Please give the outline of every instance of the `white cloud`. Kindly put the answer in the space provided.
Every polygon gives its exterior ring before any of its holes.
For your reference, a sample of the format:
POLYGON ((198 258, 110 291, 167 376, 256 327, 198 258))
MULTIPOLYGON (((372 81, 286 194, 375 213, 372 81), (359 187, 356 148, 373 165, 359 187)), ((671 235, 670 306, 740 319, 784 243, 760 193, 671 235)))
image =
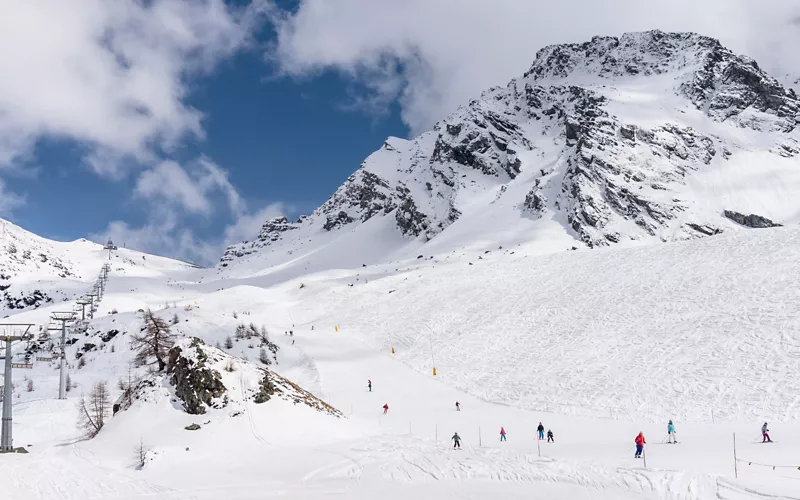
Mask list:
POLYGON ((206 266, 216 264, 228 245, 245 240, 252 240, 258 233, 263 222, 282 213, 283 207, 279 204, 271 204, 257 211, 243 213, 222 231, 222 237, 205 240, 198 239, 191 229, 186 228, 181 217, 173 211, 151 212, 148 222, 135 228, 123 221, 112 221, 103 232, 90 235, 89 239, 104 244, 109 237, 117 244, 149 253, 168 256, 206 266))
POLYGON ((229 181, 227 172, 205 156, 197 160, 184 167, 173 161, 164 161, 149 169, 142 172, 138 177, 134 191, 134 196, 162 205, 180 209, 195 214, 210 215, 214 206, 212 195, 221 194, 226 198, 228 208, 235 218, 239 216, 246 210, 244 202, 237 190, 229 181))
POLYGON ((94 241, 103 242, 109 237, 120 244, 146 252, 174 257, 204 265, 214 264, 222 255, 226 246, 232 243, 253 239, 267 219, 280 215, 285 208, 280 204, 271 204, 255 211, 250 211, 238 191, 228 179, 228 172, 206 157, 202 157, 184 166, 172 161, 165 161, 139 174, 134 191, 134 196, 147 202, 145 206, 147 221, 138 227, 133 227, 125 221, 112 221, 104 231, 88 237, 94 241), (227 217, 231 222, 219 232, 219 236, 200 240, 190 228, 190 218, 198 215, 207 218, 227 217), (215 209, 219 204, 214 202, 216 198, 224 199, 227 212, 223 213, 215 209))
POLYGON ((13 212, 17 208, 24 205, 25 201, 24 197, 15 194, 7 190, 6 185, 2 179, 0 179, 0 217, 4 217, 8 218, 13 212))
MULTIPOLYGON (((284 206, 279 203, 273 203, 266 206, 259 210, 252 213, 246 213, 242 215, 232 224, 227 227, 224 231, 223 242, 225 246, 234 243, 253 240, 259 232, 264 223, 268 220, 283 214, 285 210, 284 206)), ((218 257, 222 256, 219 253, 218 257)))
POLYGON ((220 0, 152 0, 148 1, 64 0, 0 0, 0 46, 5 47, 0 58, 0 165, 29 156, 38 139, 49 136, 77 141, 89 145, 88 163, 98 174, 119 177, 128 157, 140 162, 153 162, 158 157, 154 151, 170 151, 187 135, 202 136, 202 113, 184 103, 189 76, 212 70, 216 63, 247 44, 249 35, 264 10, 260 2, 245 9, 233 9, 220 0))
POLYGON ((657 29, 668 31, 693 31, 718 38, 731 49, 754 57, 767 69, 777 74, 800 71, 800 54, 795 49, 800 43, 800 5, 782 0, 674 0, 670 2, 638 2, 627 0, 577 0, 562 2, 546 0, 340 0, 302 0, 296 11, 273 18, 278 28, 278 42, 270 55, 285 74, 296 76, 314 75, 332 68, 366 86, 370 94, 357 100, 356 104, 381 107, 398 98, 402 108, 402 117, 415 133, 424 130, 488 87, 505 84, 529 68, 538 49, 549 44, 586 41, 595 35, 620 35, 624 32, 657 29))

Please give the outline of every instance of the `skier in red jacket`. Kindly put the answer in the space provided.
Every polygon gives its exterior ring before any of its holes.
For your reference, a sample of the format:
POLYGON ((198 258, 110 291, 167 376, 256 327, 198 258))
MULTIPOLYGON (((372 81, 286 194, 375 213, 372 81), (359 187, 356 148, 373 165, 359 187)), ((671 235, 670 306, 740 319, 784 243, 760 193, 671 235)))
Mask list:
POLYGON ((643 448, 646 443, 645 438, 642 431, 635 438, 636 451, 635 458, 641 458, 643 452, 643 448))

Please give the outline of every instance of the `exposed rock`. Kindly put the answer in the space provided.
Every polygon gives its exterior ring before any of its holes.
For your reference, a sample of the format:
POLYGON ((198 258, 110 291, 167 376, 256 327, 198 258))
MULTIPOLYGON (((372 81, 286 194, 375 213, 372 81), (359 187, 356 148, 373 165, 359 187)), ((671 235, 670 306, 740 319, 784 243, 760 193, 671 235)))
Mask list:
POLYGON ((193 423, 189 425, 184 427, 185 430, 193 431, 201 429, 201 427, 200 425, 196 423, 193 423))
POLYGON ((695 231, 704 235, 709 236, 715 235, 719 234, 723 232, 721 229, 707 225, 703 225, 692 223, 687 223, 686 225, 695 231))
POLYGON ((167 373, 171 375, 170 381, 174 388, 176 396, 182 401, 186 412, 192 414, 205 414, 207 406, 224 407, 227 402, 224 397, 227 390, 222 382, 220 373, 216 370, 206 367, 207 355, 199 346, 205 345, 202 340, 194 338, 185 350, 179 344, 170 349, 167 367, 167 373))
POLYGON ((738 212, 726 210, 724 212, 724 216, 731 220, 741 225, 752 228, 762 228, 781 227, 782 225, 774 222, 767 218, 755 214, 745 215, 738 212))

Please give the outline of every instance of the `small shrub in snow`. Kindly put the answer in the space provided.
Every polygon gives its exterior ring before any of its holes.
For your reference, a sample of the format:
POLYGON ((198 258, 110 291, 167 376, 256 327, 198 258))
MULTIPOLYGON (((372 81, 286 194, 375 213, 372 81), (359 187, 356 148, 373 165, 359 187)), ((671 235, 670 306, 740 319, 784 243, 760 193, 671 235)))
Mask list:
POLYGON ((78 362, 78 364, 77 366, 79 369, 84 367, 86 364, 86 359, 83 357, 81 357, 78 362))
POLYGON ((235 361, 234 363, 233 359, 228 359, 228 360, 224 368, 226 372, 234 372, 236 368, 235 361))
POLYGON ((233 310, 233 317, 234 319, 238 319, 238 315, 235 310, 234 312, 233 310))
POLYGON ((34 381, 31 379, 30 378, 27 382, 26 388, 27 392, 33 392, 34 390, 34 381))
POLYGON ((72 387, 72 381, 69 373, 67 373, 66 378, 65 388, 66 392, 70 392, 70 391, 72 387))
POLYGON ((174 325, 178 323, 179 323, 179 318, 176 312, 173 317, 171 322, 173 326, 174 325))
POLYGON ((224 344, 226 349, 230 349, 233 348, 233 341, 231 337, 229 335, 225 340, 225 344, 224 344))

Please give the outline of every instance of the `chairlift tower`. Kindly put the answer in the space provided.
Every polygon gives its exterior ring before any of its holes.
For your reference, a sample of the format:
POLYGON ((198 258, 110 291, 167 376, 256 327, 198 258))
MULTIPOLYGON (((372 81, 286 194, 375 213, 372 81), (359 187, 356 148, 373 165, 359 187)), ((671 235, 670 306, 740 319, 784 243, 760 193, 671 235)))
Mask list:
MULTIPOLYGON (((88 305, 92 305, 93 301, 87 298, 81 298, 76 301, 77 305, 81 307, 81 320, 85 322, 86 318, 85 307, 88 305)), ((90 311, 90 316, 91 314, 91 309, 90 311)))
POLYGON ((12 351, 11 353, 12 342, 18 340, 30 340, 32 336, 29 331, 33 324, 0 324, 0 341, 5 341, 5 360, 3 400, 2 419, 2 435, 0 438, 0 452, 13 452, 12 425, 12 410, 13 406, 12 385, 12 351))
POLYGON ((60 369, 59 399, 66 399, 66 389, 65 385, 66 379, 66 370, 65 366, 66 350, 66 324, 75 321, 75 313, 70 311, 71 312, 54 312, 50 315, 52 321, 61 323, 61 346, 60 369))

